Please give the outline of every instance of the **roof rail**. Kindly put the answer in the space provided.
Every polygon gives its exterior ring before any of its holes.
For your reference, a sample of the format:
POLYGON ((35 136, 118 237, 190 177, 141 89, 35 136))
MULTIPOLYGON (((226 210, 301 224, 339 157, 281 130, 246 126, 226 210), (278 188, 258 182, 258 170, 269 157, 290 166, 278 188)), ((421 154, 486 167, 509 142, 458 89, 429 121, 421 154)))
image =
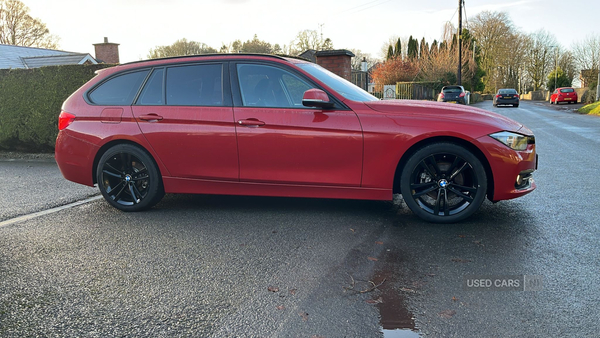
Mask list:
POLYGON ((306 60, 306 59, 299 57, 292 56, 279 54, 279 55, 268 54, 250 53, 211 53, 209 54, 202 54, 179 56, 166 57, 162 58, 150 59, 135 61, 130 62, 121 64, 122 65, 127 65, 151 61, 167 60, 187 58, 205 57, 224 56, 228 56, 232 57, 237 56, 255 56, 270 57, 282 60, 286 58, 293 58, 297 59, 306 60))

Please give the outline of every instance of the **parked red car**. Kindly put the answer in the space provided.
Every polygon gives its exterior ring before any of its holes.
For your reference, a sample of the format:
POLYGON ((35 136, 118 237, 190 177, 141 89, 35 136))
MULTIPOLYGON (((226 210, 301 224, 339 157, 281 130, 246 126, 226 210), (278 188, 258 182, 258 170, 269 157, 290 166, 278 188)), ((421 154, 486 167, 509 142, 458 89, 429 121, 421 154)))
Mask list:
POLYGON ((577 103, 578 99, 578 97, 577 93, 573 88, 569 87, 565 87, 561 88, 558 88, 551 94, 550 101, 551 104, 558 104, 561 102, 566 102, 570 104, 573 103, 577 103))
POLYGON ((494 202, 524 195, 536 189, 532 176, 537 164, 534 135, 529 129, 508 118, 477 108, 418 101, 382 101, 315 64, 298 59, 272 56, 234 54, 182 57, 136 62, 97 71, 98 75, 74 93, 63 105, 58 124, 60 130, 56 143, 56 160, 63 175, 69 180, 90 186, 97 185, 108 203, 123 211, 136 211, 152 207, 167 193, 188 193, 391 200, 394 193, 401 193, 412 212, 430 222, 455 222, 466 218, 478 209, 486 196, 494 202))

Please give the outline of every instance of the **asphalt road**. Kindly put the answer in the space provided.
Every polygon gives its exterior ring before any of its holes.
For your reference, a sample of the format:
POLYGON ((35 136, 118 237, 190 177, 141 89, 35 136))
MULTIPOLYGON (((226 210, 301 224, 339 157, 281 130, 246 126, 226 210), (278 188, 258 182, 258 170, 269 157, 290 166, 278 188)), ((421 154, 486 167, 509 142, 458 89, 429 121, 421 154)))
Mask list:
POLYGON ((0 206, 0 221, 66 204, 99 194, 97 189, 81 185, 65 180, 61 174, 53 158, 49 155, 30 156, 17 154, 0 153, 0 206))
MULTIPOLYGON (((492 204, 488 202, 468 221, 452 225, 438 225, 422 222, 400 203, 308 199, 170 195, 149 212, 124 214, 98 201, 11 225, 0 225, 0 337, 48 336, 71 337, 386 337, 407 336, 456 337, 596 337, 600 331, 599 235, 600 201, 595 185, 600 154, 600 118, 571 113, 568 106, 553 107, 542 103, 523 102, 519 108, 493 108, 490 101, 478 105, 516 119, 535 131, 541 168, 534 175, 539 189, 524 198, 492 204), (464 287, 466 276, 505 278, 525 275, 542 277, 541 291, 494 291, 464 287)), ((55 165, 47 161, 0 161, 1 220, 90 196, 95 191, 62 181, 55 165)))

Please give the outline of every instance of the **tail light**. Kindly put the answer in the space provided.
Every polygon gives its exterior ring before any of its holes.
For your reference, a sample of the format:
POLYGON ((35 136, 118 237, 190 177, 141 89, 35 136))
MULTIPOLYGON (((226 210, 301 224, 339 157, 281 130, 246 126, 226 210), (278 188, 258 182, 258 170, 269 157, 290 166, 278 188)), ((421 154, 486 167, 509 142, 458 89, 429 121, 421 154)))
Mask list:
POLYGON ((465 95, 465 93, 463 92, 461 93, 460 93, 459 97, 464 97, 465 95))
POLYGON ((498 94, 497 96, 496 94, 496 98, 500 98, 502 96, 498 94))
POLYGON ((514 94, 514 98, 515 98, 519 99, 519 95, 518 94, 514 94))
POLYGON ((444 97, 444 93, 440 93, 439 96, 440 99, 443 99, 444 97))
POLYGON ((59 116, 58 125, 58 127, 59 131, 64 129, 68 127, 74 120, 76 116, 70 113, 63 111, 62 110, 59 116))

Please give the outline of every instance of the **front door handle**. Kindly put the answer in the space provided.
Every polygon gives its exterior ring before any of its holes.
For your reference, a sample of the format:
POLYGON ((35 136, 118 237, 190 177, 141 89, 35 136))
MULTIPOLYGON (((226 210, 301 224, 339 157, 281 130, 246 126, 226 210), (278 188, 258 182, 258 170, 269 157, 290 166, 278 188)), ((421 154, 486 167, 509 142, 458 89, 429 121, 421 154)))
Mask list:
POLYGON ((248 118, 250 119, 240 120, 237 121, 239 125, 243 126, 252 127, 257 127, 265 125, 265 122, 259 120, 255 118, 248 118))
POLYGON ((163 117, 154 113, 149 113, 151 114, 140 115, 139 118, 140 120, 149 121, 159 121, 163 119, 163 117))

